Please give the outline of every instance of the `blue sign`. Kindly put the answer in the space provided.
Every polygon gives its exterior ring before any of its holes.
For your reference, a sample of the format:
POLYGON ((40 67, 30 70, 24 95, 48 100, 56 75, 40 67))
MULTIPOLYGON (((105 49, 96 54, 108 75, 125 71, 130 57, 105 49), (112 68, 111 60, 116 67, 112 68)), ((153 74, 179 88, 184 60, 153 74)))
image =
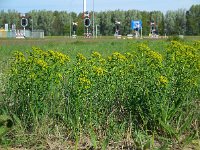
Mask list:
POLYGON ((131 29, 136 30, 138 30, 142 28, 142 21, 140 20, 132 20, 131 23, 131 29))

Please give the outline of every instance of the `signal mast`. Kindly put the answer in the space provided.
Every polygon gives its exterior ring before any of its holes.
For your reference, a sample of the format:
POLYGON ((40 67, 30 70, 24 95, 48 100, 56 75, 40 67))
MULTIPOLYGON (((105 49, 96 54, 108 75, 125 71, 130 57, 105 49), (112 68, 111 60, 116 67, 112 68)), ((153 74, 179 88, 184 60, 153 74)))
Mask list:
POLYGON ((72 38, 76 38, 77 37, 76 34, 78 23, 79 22, 72 22, 73 27, 72 30, 73 28, 73 33, 72 38))
POLYGON ((84 34, 85 38, 90 38, 91 32, 90 34, 89 28, 91 23, 89 13, 86 8, 87 2, 86 4, 86 0, 83 0, 83 12, 84 26, 84 34))
POLYGON ((154 18, 154 19, 150 21, 150 33, 151 37, 154 37, 152 38, 157 37, 158 37, 158 24, 157 19, 154 18))

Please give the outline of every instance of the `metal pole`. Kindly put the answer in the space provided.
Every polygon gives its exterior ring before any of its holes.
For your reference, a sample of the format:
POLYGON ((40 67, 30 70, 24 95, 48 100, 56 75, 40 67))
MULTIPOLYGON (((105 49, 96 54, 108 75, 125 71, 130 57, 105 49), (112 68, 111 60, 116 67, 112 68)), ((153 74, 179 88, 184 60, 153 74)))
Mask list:
MULTIPOLYGON (((85 0, 83 0, 83 15, 87 10, 86 6, 87 8, 87 1, 85 0)), ((85 17, 85 16, 84 15, 84 17, 85 17)))
POLYGON ((97 37, 97 29, 98 25, 96 25, 96 39, 97 37))
POLYGON ((86 6, 86 0, 83 0, 83 22, 84 32, 83 36, 86 37, 86 33, 85 20, 86 6))
POLYGON ((33 37, 33 17, 32 19, 32 39, 33 37))
POLYGON ((70 39, 71 37, 71 23, 72 25, 71 16, 71 11, 70 14, 70 39))
POLYGON ((94 15, 94 0, 93 0, 93 39, 95 36, 95 25, 94 24, 95 24, 94 20, 95 22, 94 15))
POLYGON ((24 28, 24 38, 25 36, 25 26, 24 28))
POLYGON ((32 33, 33 31, 33 17, 32 19, 32 33))

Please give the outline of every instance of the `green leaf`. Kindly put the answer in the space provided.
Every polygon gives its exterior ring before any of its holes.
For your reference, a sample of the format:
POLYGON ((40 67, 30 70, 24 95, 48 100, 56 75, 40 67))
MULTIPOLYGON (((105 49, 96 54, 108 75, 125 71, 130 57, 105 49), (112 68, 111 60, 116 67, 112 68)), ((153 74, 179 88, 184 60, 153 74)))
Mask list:
POLYGON ((177 134, 174 128, 168 124, 164 123, 160 118, 159 121, 159 122, 162 127, 167 133, 168 134, 172 136, 175 136, 177 139, 177 134))

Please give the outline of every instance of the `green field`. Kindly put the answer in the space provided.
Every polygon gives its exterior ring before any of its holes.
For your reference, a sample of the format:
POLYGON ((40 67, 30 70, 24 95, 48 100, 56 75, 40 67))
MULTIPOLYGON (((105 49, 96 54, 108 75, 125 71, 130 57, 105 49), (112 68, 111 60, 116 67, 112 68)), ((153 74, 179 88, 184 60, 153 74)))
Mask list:
POLYGON ((48 37, 44 39, 0 39, 0 115, 9 115, 14 123, 13 128, 1 135, 1 131, 6 125, 0 121, 0 149, 12 148, 27 149, 200 149, 200 116, 200 37, 188 37, 181 39, 174 37, 167 39, 115 39, 112 37, 103 37, 96 39, 70 39, 67 37, 48 37))

